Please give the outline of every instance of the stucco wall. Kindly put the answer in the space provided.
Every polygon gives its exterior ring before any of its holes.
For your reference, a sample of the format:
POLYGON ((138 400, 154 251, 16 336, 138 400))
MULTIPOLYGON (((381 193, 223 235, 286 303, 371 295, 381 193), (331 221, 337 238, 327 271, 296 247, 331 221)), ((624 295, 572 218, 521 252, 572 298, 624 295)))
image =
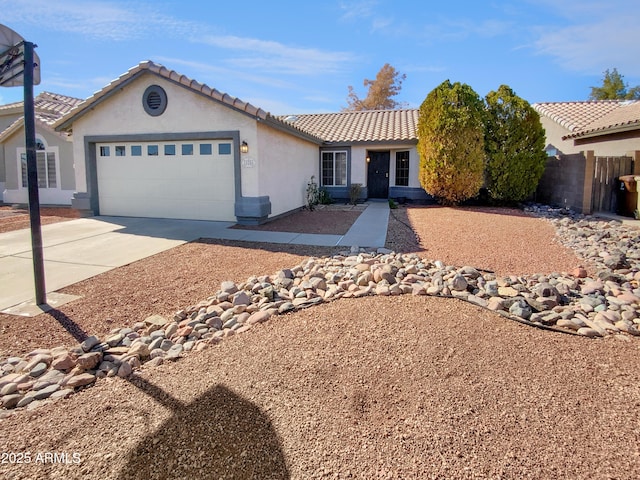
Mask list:
MULTIPOLYGON (((2 200, 2 192, 4 188, 4 182, 6 181, 5 164, 6 155, 4 150, 4 145, 0 143, 0 200, 2 200)), ((9 113, 11 114, 0 115, 0 132, 2 132, 17 120, 23 113, 9 113)))
POLYGON ((272 217, 306 205, 306 188, 313 174, 318 182, 318 145, 292 136, 261 124, 258 127, 258 134, 257 153, 253 154, 251 146, 248 154, 242 156, 242 177, 251 175, 256 176, 259 184, 259 195, 270 197, 272 208, 272 217), (248 163, 247 160, 256 160, 248 163))
POLYGON ((630 132, 622 134, 607 135, 590 138, 572 139, 562 140, 562 137, 571 133, 571 132, 546 116, 541 116, 541 121, 546 133, 546 145, 552 144, 565 155, 578 153, 582 151, 592 150, 596 156, 622 156, 627 154, 632 151, 640 150, 640 131, 630 132))
POLYGON ((626 156, 635 151, 640 150, 640 129, 632 132, 625 132, 617 134, 613 134, 592 138, 577 139, 575 142, 577 148, 581 150, 593 150, 596 156, 610 156, 614 157, 621 156, 626 156))
MULTIPOLYGON (((58 151, 58 168, 59 188, 53 189, 40 189, 40 204, 54 204, 69 205, 75 189, 75 178, 72 141, 68 139, 39 127, 36 127, 36 135, 43 139, 48 148, 57 147, 58 151)), ((21 128, 8 138, 4 144, 6 175, 4 201, 8 203, 26 203, 28 199, 28 189, 21 189, 19 180, 21 175, 18 160, 18 149, 24 149, 25 145, 24 134, 25 129, 21 128)))
MULTIPOLYGON (((74 143, 74 153, 76 160, 76 183, 78 191, 87 191, 84 137, 88 136, 146 134, 222 131, 236 130, 240 132, 240 138, 250 145, 257 145, 256 121, 250 117, 185 88, 153 74, 146 73, 98 105, 91 111, 75 121, 73 125, 74 143), (151 85, 159 85, 167 92, 167 106, 165 112, 157 117, 150 116, 144 111, 142 100, 145 89, 151 85)), ((242 179, 242 194, 250 196, 258 195, 258 177, 249 172, 242 179)))

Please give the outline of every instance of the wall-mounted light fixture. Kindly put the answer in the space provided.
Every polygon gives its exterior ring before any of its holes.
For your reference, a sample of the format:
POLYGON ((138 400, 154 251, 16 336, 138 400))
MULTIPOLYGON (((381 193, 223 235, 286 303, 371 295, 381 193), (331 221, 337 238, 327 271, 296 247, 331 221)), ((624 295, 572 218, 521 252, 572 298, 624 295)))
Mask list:
POLYGON ((369 163, 370 163, 370 159, 371 160, 369 155, 367 155, 366 158, 366 162, 369 163))
POLYGON ((242 141, 240 148, 241 153, 245 154, 249 152, 249 147, 246 141, 242 141))

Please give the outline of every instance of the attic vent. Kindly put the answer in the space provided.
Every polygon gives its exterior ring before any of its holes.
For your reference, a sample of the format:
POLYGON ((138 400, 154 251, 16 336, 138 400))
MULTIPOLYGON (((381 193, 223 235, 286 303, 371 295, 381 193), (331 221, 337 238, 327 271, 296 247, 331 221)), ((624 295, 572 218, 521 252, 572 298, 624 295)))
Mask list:
POLYGON ((160 116, 165 110, 167 106, 167 96, 165 91, 159 85, 152 85, 147 88, 144 93, 142 99, 143 107, 146 113, 152 116, 160 116))
POLYGON ((147 104, 150 109, 155 110, 159 109, 161 107, 162 101, 161 97, 159 93, 155 91, 151 92, 150 92, 147 98, 147 104))

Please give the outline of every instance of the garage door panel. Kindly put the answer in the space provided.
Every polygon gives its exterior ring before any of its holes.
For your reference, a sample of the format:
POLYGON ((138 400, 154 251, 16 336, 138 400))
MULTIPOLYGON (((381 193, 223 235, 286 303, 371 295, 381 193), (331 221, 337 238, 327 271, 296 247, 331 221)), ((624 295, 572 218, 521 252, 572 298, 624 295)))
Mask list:
MULTIPOLYGON (((183 155, 162 156, 162 145, 158 156, 122 156, 98 157, 97 162, 100 213, 106 215, 234 221, 235 185, 233 155, 183 155)), ((146 144, 142 143, 142 150, 146 153, 146 144)), ((115 143, 109 150, 115 151, 115 143)), ((126 145, 126 151, 130 153, 130 148, 126 145)))

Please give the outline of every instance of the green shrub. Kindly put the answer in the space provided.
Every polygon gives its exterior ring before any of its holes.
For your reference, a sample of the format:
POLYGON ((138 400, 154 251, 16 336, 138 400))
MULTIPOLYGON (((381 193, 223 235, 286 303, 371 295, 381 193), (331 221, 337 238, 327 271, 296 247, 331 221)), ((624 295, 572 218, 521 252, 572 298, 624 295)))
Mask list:
POLYGON ((334 201, 329 192, 326 188, 322 187, 321 186, 318 192, 318 203, 324 205, 329 205, 334 203, 334 201))
POLYGON ((470 86, 458 82, 452 84, 447 80, 431 91, 420 107, 418 125, 418 151, 420 159, 419 175, 421 184, 426 192, 432 195, 445 204, 457 204, 475 196, 483 185, 484 157, 484 106, 482 100, 470 86))
POLYGON ((536 190, 538 183, 544 172, 547 156, 545 152, 545 133, 538 114, 527 101, 519 97, 506 85, 501 85, 497 92, 493 91, 486 96, 485 149, 487 159, 485 180, 491 197, 495 200, 509 202, 525 200, 536 190))

